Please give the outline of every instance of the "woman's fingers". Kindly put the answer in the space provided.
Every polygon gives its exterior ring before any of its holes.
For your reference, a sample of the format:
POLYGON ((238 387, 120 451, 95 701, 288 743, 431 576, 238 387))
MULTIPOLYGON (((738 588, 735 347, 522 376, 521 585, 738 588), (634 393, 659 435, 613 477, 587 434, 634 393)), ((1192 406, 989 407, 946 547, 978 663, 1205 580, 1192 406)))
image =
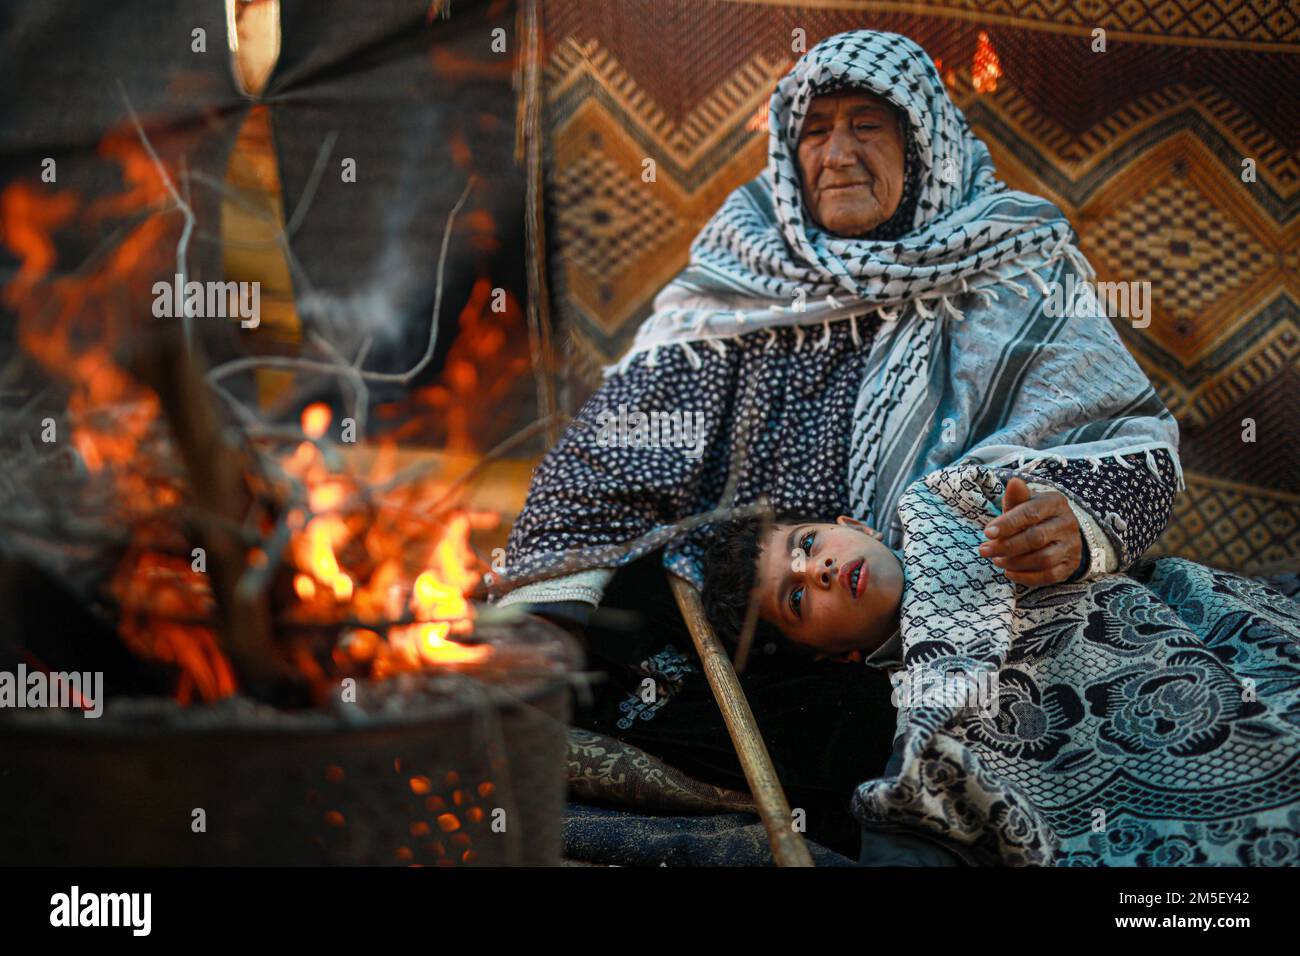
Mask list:
POLYGON ((1005 538, 1043 520, 1057 511, 1057 504, 1053 497, 1065 498, 1059 492, 1032 495, 1026 483, 1018 477, 1011 477, 1006 484, 1002 504, 1003 514, 989 522, 985 529, 986 535, 991 538, 1005 538))
POLYGON ((1066 580, 1077 569, 1082 553, 1079 524, 1064 495, 1059 492, 1045 492, 1026 498, 1028 490, 1022 480, 1013 477, 1008 483, 1003 501, 1004 513, 990 522, 984 530, 989 539, 979 547, 980 554, 993 560, 1013 582, 1028 586, 1042 586, 1066 580))
POLYGON ((1061 582, 1066 579, 1073 570, 1065 570, 1059 565, 1048 570, 1042 571, 1032 571, 1019 572, 1009 571, 1005 572, 1007 578, 1015 583, 1027 586, 1043 586, 1061 582))
MULTIPOLYGON (((1044 549, 1056 541, 1068 542, 1079 534, 1077 521, 1066 505, 1066 512, 1045 514, 1039 522, 1024 525, 1023 529, 1009 535, 1002 535, 981 545, 980 553, 987 557, 1011 557, 1027 554, 1044 549)), ((1019 508, 1030 508, 1036 503, 1036 498, 1019 508)))
MULTIPOLYGON (((1034 572, 1051 570, 1063 566, 1070 561, 1069 547, 1063 542, 1054 542, 1039 550, 1007 558, 995 558, 993 563, 1007 572, 1034 572)), ((1074 554, 1074 564, 1070 566, 1067 576, 1077 567, 1079 555, 1074 554)))

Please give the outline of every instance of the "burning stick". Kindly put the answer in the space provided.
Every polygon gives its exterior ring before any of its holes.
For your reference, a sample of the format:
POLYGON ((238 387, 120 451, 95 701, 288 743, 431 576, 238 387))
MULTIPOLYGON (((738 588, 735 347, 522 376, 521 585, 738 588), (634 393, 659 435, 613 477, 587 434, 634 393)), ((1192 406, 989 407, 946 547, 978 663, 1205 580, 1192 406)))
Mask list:
POLYGON ((246 564, 246 549, 239 533, 253 504, 245 482, 247 456, 224 439, 219 419, 208 395, 196 349, 184 347, 174 332, 158 330, 132 358, 131 370, 157 393, 187 473, 197 507, 194 518, 197 534, 208 555, 214 595, 220 608, 222 643, 244 692, 257 699, 280 704, 301 705, 307 702, 307 682, 280 657, 274 642, 270 601, 265 591, 238 587, 246 564))

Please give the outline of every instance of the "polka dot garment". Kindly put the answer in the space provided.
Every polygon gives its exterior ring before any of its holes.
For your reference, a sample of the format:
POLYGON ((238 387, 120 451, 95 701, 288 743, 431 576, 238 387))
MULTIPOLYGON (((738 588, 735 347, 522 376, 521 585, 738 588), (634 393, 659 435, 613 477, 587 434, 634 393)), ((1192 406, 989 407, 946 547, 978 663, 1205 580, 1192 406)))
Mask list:
MULTIPOLYGON (((1019 472, 1025 479, 1052 485, 1081 504, 1110 538, 1122 569, 1137 560, 1157 539, 1166 526, 1177 489, 1176 469, 1169 452, 1157 448, 1148 455, 1134 454, 1119 456, 1126 464, 1122 465, 1112 459, 1095 464, 1085 460, 1070 460, 1063 463, 1049 459, 1031 472, 1019 472)), ((1008 477, 1017 471, 999 472, 1008 477)))
MULTIPOLYGON (((779 329, 775 344, 762 332, 743 337, 724 354, 703 350, 696 369, 679 350, 665 354, 655 368, 640 364, 605 382, 538 468, 523 511, 511 534, 507 562, 513 576, 524 576, 644 535, 658 527, 715 507, 725 487, 732 458, 741 462, 734 504, 747 504, 767 495, 776 508, 832 517, 850 510, 847 478, 849 427, 867 353, 840 322, 825 349, 794 348, 802 329, 779 329), (601 415, 618 413, 620 405, 629 410, 697 412, 703 416, 706 450, 700 458, 689 457, 682 448, 610 447, 601 443, 601 415)), ((700 533, 686 535, 666 548, 668 565, 694 579, 703 541, 700 533)), ((859 338, 871 341, 880 320, 863 318, 856 320, 859 338)))
MULTIPOLYGON (((761 332, 744 337, 723 354, 702 350, 697 369, 679 352, 666 353, 655 368, 638 364, 604 383, 537 469, 523 510, 510 535, 507 558, 511 577, 578 567, 616 566, 666 543, 658 539, 624 555, 624 544, 686 517, 717 507, 733 460, 741 461, 733 506, 752 503, 766 495, 776 508, 829 519, 843 513, 855 514, 848 480, 850 424, 868 349, 855 344, 846 323, 839 324, 825 349, 793 348, 798 329, 780 329, 775 345, 761 332), (704 453, 695 459, 679 447, 627 447, 601 442, 601 416, 617 415, 620 408, 645 412, 676 410, 704 416, 704 453)), ((1141 555, 1165 527, 1177 486, 1176 469, 1167 451, 1099 460, 1042 461, 1030 470, 999 469, 999 473, 1051 484, 1081 503, 1109 536, 1123 567, 1141 555)), ((711 528, 682 533, 665 544, 665 563, 670 570, 699 583, 699 563, 711 528)), ((855 319, 865 346, 880 330, 879 319, 855 319)))

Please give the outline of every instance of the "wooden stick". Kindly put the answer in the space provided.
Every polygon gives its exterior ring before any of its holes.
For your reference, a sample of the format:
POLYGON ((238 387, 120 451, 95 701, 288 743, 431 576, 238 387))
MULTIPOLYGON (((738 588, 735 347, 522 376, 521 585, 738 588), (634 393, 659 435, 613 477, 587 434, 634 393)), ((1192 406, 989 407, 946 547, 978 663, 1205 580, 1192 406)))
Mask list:
POLYGON ((195 530, 206 551, 213 592, 221 613, 220 641, 240 681, 240 689, 252 697, 276 705, 301 706, 309 702, 306 681, 283 660, 276 647, 271 602, 265 593, 242 594, 237 585, 246 566, 246 547, 236 530, 246 521, 251 499, 245 481, 246 456, 227 441, 203 377, 203 362, 198 346, 180 340, 173 330, 153 328, 125 359, 129 369, 157 393, 187 475, 195 506, 195 530))
POLYGON ((544 104, 541 13, 538 0, 527 0, 519 6, 518 21, 523 44, 520 65, 522 75, 519 124, 517 128, 516 161, 522 151, 526 167, 525 232, 527 259, 527 292, 526 314, 529 333, 530 351, 537 391, 539 416, 550 423, 547 428, 548 445, 552 446, 559 440, 555 372, 555 357, 551 339, 550 294, 548 286, 545 226, 545 206, 543 110, 544 104))
POLYGON ((801 835, 792 827, 791 810, 749 705, 724 647, 706 618, 696 589, 684 579, 670 575, 670 584, 704 668, 705 674, 721 711, 763 823, 778 866, 814 866, 813 862, 801 835))

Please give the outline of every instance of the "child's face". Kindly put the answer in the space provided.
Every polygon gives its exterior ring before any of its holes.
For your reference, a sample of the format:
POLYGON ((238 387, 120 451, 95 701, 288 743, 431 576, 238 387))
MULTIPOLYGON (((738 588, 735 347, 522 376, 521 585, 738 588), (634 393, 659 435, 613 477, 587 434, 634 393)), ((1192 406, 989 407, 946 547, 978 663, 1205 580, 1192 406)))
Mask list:
POLYGON ((879 533, 844 515, 835 522, 774 526, 764 540, 758 561, 757 584, 760 617, 778 627, 791 640, 829 654, 839 654, 854 650, 873 651, 886 641, 897 627, 904 579, 899 561, 879 540, 879 533))

